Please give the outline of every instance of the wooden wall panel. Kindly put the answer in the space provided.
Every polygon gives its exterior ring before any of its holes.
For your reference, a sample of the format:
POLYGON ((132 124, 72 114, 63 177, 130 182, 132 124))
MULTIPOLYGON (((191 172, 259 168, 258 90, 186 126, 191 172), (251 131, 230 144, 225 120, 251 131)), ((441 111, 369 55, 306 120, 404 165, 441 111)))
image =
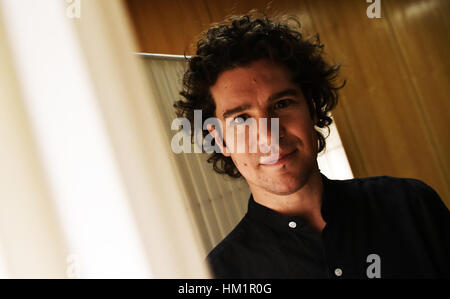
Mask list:
POLYGON ((161 1, 134 0, 126 2, 135 27, 138 40, 141 46, 141 51, 145 52, 169 54, 189 54, 193 52, 189 48, 197 35, 212 22, 211 21, 205 1, 201 0, 165 0, 161 1))
POLYGON ((381 19, 369 19, 366 15, 366 8, 371 4, 361 0, 280 0, 276 1, 260 0, 237 1, 205 0, 178 1, 174 0, 126 0, 140 43, 141 51, 157 53, 183 54, 201 31, 207 28, 210 23, 220 21, 227 15, 244 13, 254 8, 272 15, 279 14, 292 14, 298 16, 307 35, 318 32, 325 47, 326 56, 330 61, 342 63, 342 77, 347 79, 347 85, 341 92, 341 101, 334 113, 335 119, 354 174, 359 177, 379 175, 419 178, 437 190, 448 206, 450 206, 450 141, 448 130, 450 126, 450 56, 450 2, 446 0, 381 0, 381 19))
POLYGON ((427 133, 428 140, 416 140, 416 145, 424 142, 429 143, 436 158, 438 165, 437 169, 446 180, 449 189, 450 161, 450 136, 449 131, 450 109, 450 90, 449 86, 450 72, 450 22, 448 17, 450 12, 450 1, 446 0, 424 1, 387 1, 387 11, 392 31, 398 44, 399 50, 403 59, 403 66, 410 80, 411 88, 415 95, 414 103, 421 118, 420 124, 427 133))
MULTIPOLYGON (((419 178, 431 185, 440 193, 448 205, 450 197, 448 171, 449 160, 445 153, 449 153, 448 138, 449 117, 448 100, 449 85, 448 84, 449 72, 443 67, 434 70, 435 74, 441 80, 434 81, 430 76, 430 68, 425 65, 448 63, 449 49, 448 40, 450 32, 444 25, 445 21, 438 18, 422 6, 417 6, 415 19, 407 17, 408 21, 404 20, 406 11, 415 5, 422 5, 423 1, 392 1, 383 0, 382 19, 369 19, 365 14, 366 4, 360 1, 309 1, 314 23, 330 53, 336 58, 343 59, 348 78, 348 84, 342 93, 342 100, 335 113, 335 118, 355 176, 388 175, 419 178), (444 51, 435 51, 437 46, 444 51)), ((434 1, 434 9, 448 10, 448 3, 440 5, 441 1, 434 1)))

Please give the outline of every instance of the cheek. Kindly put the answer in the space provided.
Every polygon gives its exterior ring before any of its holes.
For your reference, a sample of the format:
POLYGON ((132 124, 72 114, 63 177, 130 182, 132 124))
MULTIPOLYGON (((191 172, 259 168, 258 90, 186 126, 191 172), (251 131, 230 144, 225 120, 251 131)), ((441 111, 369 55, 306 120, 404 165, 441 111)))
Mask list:
POLYGON ((257 165, 255 162, 254 156, 246 154, 232 154, 231 157, 235 165, 239 171, 245 178, 252 177, 254 172, 256 171, 257 165))
POLYGON ((299 115, 296 117, 294 117, 284 120, 282 124, 284 128, 288 131, 288 133, 297 137, 305 143, 316 143, 317 141, 316 131, 315 130, 312 121, 308 115, 299 115))
POLYGON ((250 160, 248 156, 244 154, 232 154, 232 156, 231 157, 234 163, 239 169, 242 168, 248 168, 250 164, 251 166, 250 160))

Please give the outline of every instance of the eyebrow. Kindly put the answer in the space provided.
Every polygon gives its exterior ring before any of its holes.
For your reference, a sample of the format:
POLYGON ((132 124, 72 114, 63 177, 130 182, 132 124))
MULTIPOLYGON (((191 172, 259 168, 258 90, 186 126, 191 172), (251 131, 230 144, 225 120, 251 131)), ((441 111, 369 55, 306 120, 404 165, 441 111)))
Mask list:
POLYGON ((240 106, 227 110, 223 113, 223 118, 225 119, 229 116, 233 115, 246 110, 250 108, 252 106, 248 104, 240 106))
MULTIPOLYGON (((272 95, 268 98, 268 102, 270 103, 280 98, 287 96, 298 96, 299 94, 298 90, 291 88, 292 89, 287 89, 283 91, 276 93, 272 95)), ((226 110, 223 114, 224 119, 232 115, 246 110, 250 108, 252 106, 248 104, 244 105, 238 106, 237 107, 226 110)))
POLYGON ((299 94, 298 90, 292 88, 279 92, 272 95, 268 98, 268 102, 270 103, 280 98, 287 96, 298 96, 299 94))

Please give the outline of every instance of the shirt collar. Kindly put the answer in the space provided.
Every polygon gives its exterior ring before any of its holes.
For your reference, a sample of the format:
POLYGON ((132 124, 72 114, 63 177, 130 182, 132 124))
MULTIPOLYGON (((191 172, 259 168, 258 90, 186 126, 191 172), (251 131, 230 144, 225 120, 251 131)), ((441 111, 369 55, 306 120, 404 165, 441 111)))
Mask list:
MULTIPOLYGON (((263 223, 276 230, 309 229, 309 227, 303 219, 297 216, 289 216, 281 214, 271 209, 256 202, 251 194, 249 201, 247 215, 252 219, 258 222, 263 223)), ((335 200, 336 194, 334 187, 333 181, 321 174, 324 187, 323 200, 322 198, 321 214, 327 224, 332 220, 333 216, 332 212, 335 200)))

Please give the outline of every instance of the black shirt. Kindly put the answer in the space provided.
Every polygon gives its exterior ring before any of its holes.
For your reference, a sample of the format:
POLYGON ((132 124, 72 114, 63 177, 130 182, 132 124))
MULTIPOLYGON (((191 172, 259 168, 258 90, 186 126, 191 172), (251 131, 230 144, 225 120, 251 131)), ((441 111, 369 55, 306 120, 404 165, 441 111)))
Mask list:
POLYGON ((323 176, 324 194, 321 209, 322 216, 327 224, 321 233, 316 232, 299 217, 283 215, 255 202, 250 196, 247 213, 233 231, 209 253, 207 259, 216 278, 368 278, 368 271, 371 279, 376 272, 383 278, 432 278, 443 277, 450 278, 450 213, 435 191, 419 180, 388 177, 380 177, 346 180, 330 180, 323 176))

